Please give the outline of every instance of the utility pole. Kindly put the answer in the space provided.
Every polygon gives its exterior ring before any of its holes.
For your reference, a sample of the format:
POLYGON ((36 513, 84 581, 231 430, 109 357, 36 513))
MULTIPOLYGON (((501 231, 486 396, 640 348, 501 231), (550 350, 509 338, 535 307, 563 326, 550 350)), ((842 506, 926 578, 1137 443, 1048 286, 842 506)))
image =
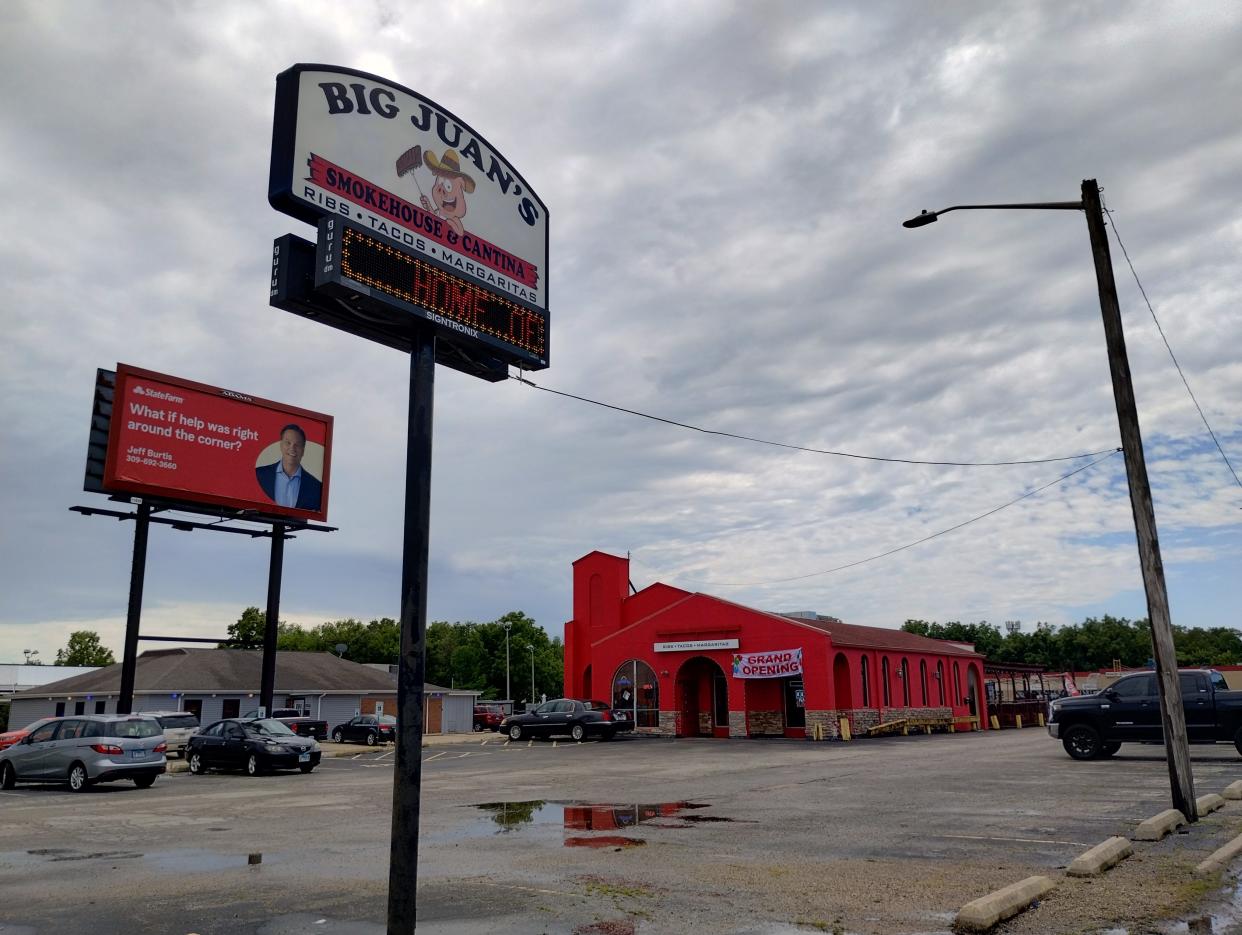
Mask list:
POLYGON ((1094 178, 1082 181, 1082 202, 1089 228, 1110 367, 1149 616, 1167 758, 1174 805, 1190 823, 1198 819, 1183 706, 1166 589, 1153 508, 1110 253, 1098 185, 1094 178))

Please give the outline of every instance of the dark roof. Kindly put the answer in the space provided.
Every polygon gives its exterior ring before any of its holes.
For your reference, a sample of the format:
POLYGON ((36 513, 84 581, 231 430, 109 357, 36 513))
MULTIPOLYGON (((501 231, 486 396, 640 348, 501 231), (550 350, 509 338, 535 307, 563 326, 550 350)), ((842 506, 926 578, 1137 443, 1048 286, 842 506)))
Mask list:
POLYGON ((814 627, 828 633, 834 645, 861 647, 899 652, 915 652, 967 656, 979 656, 966 644, 927 637, 902 630, 842 623, 835 618, 821 617, 814 619, 794 617, 787 618, 814 627))
MULTIPOLYGON (((137 657, 135 675, 135 692, 257 692, 262 685, 262 650, 176 648, 148 651, 137 657)), ((396 680, 388 673, 323 652, 277 651, 274 689, 279 692, 390 692, 396 690, 396 680)), ((122 666, 118 663, 97 670, 26 690, 17 695, 46 695, 119 692, 122 666)), ((428 691, 449 691, 428 685, 428 691)))

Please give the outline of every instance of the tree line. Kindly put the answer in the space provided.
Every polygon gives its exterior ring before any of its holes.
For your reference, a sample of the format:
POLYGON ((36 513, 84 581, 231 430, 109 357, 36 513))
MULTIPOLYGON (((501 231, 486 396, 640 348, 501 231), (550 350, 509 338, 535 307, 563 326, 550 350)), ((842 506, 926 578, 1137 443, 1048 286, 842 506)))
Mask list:
MULTIPOLYGON (((528 701, 544 696, 559 697, 563 690, 563 640, 551 637, 522 611, 512 611, 491 622, 430 622, 426 634, 426 682, 443 687, 481 691, 481 699, 528 701), (508 639, 508 665, 506 669, 506 624, 508 639)), ((400 622, 388 617, 364 622, 352 618, 327 622, 310 628, 280 620, 277 629, 277 650, 331 652, 353 662, 397 664, 400 651, 400 622)), ((265 611, 249 606, 228 630, 228 642, 218 644, 218 648, 262 648, 266 622, 265 611)))
MULTIPOLYGON (((991 662, 1035 664, 1054 671, 1081 671, 1109 668, 1119 662, 1122 667, 1141 667, 1149 665, 1153 656, 1149 620, 1134 620, 1105 615, 1099 618, 1089 617, 1078 624, 1056 627, 1044 622, 1037 623, 1033 632, 1022 632, 1019 623, 1002 634, 999 626, 983 621, 965 624, 958 621, 942 622, 908 619, 901 628, 906 631, 929 637, 970 643, 991 662)), ((1204 628, 1173 625, 1172 630, 1178 665, 1189 667, 1242 664, 1242 631, 1225 627, 1204 628)))

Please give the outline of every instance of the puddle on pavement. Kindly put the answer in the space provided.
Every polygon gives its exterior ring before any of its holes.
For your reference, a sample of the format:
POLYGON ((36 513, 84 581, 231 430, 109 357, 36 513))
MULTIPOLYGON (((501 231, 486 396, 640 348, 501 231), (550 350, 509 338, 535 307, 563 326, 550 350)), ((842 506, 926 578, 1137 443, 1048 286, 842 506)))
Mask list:
POLYGON ((695 810, 709 808, 709 804, 684 801, 649 804, 603 804, 573 801, 530 800, 522 802, 495 802, 469 806, 479 811, 478 822, 457 836, 485 833, 503 834, 521 832, 524 837, 563 838, 563 845, 569 847, 631 847, 645 844, 642 839, 616 834, 592 834, 585 836, 580 833, 627 831, 644 823, 653 828, 680 829, 693 827, 697 823, 734 821, 727 817, 692 814, 695 810))
POLYGON ((1228 885, 1219 890, 1215 898, 1207 902, 1202 910, 1193 914, 1187 919, 1178 922, 1162 931, 1166 935, 1222 935, 1242 931, 1242 877, 1233 877, 1228 885))

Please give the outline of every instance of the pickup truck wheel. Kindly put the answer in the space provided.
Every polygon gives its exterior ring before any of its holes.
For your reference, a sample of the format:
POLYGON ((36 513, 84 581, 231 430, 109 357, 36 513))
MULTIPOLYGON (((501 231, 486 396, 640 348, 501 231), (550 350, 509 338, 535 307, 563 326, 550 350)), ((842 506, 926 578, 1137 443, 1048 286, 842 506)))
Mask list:
POLYGON ((1109 742, 1101 744, 1100 755, 1103 758, 1112 757, 1121 749, 1121 742, 1109 742))
POLYGON ((1073 758, 1077 760, 1088 760, 1096 758, 1101 754, 1102 746, 1100 734, 1097 730, 1089 726, 1080 724, 1072 727, 1065 733, 1063 740, 1063 746, 1066 752, 1073 758))

